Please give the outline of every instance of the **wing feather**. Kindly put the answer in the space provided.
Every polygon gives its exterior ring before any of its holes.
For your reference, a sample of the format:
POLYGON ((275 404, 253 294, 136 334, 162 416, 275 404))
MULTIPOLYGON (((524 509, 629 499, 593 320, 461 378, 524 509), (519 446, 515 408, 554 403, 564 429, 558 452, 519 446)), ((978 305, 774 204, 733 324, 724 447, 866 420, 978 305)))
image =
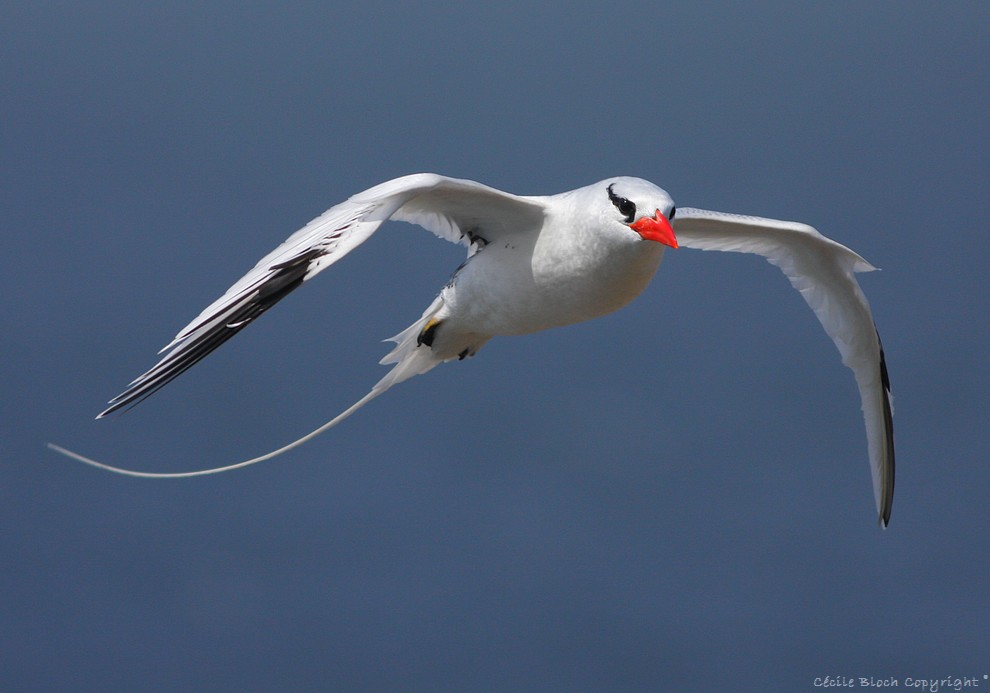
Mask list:
POLYGON ((843 363, 853 371, 862 400, 876 504, 882 526, 889 522, 893 498, 895 463, 890 385, 883 351, 868 303, 855 277, 855 273, 876 269, 852 250, 822 235, 812 227, 798 223, 679 207, 674 225, 678 241, 682 247, 758 254, 780 268, 810 306, 841 354, 843 363))
POLYGON ((470 181, 424 173, 406 176, 385 182, 355 195, 325 212, 288 237, 187 325, 159 353, 164 355, 153 367, 130 383, 127 389, 109 402, 107 407, 97 418, 138 403, 190 368, 307 280, 339 260, 370 237, 383 222, 391 218, 421 225, 444 239, 466 245, 472 250, 480 244, 500 235, 538 227, 543 213, 543 205, 534 200, 513 195, 470 181))

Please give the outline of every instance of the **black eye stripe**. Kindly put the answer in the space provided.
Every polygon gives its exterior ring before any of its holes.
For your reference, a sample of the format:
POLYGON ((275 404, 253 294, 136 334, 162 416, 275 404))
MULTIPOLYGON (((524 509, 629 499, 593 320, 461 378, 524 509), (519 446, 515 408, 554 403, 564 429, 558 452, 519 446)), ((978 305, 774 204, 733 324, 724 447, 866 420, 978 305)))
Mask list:
POLYGON ((636 205, 626 198, 617 196, 612 189, 614 184, 608 186, 607 191, 610 200, 625 218, 626 223, 632 223, 636 213, 636 205))

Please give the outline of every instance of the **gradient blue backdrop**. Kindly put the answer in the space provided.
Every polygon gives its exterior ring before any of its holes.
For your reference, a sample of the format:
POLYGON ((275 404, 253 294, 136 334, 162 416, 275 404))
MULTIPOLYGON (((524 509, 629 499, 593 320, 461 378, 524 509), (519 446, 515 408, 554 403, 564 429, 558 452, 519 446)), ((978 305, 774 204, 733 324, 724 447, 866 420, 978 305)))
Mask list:
POLYGON ((986 3, 493 3, 485 8, 448 3, 14 3, 0 10, 0 209, 3 231, 0 487, 0 685, 3 691, 271 690, 812 690, 822 676, 917 678, 990 675, 988 389, 987 219, 990 215, 990 12, 986 3), (628 309, 594 322, 522 338, 493 340, 478 356, 406 383, 330 433, 280 461, 217 477, 171 482, 118 478, 56 456, 43 447, 51 440, 117 464, 162 471, 210 467, 264 452, 311 429, 356 399, 382 375, 380 342, 417 318, 464 253, 411 226, 393 224, 164 391, 123 417, 93 422, 103 403, 153 362, 156 349, 274 245, 330 205, 380 181, 415 171, 437 171, 525 194, 555 193, 618 174, 645 176, 670 191, 678 204, 805 221, 858 251, 884 271, 860 276, 883 335, 895 394, 899 474, 891 528, 877 529, 857 390, 812 314, 775 268, 752 256, 670 251, 652 287, 628 309))

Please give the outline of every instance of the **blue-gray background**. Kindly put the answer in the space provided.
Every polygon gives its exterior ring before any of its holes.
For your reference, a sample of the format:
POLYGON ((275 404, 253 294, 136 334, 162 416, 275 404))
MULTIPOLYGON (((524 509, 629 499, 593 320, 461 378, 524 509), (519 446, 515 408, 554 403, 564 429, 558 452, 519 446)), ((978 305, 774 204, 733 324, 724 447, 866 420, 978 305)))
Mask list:
POLYGON ((932 677, 989 675, 987 254, 990 12, 985 3, 495 3, 483 8, 456 4, 7 3, 0 12, 0 190, 4 276, 0 466, 0 688, 7 690, 804 690, 822 676, 932 677), (381 375, 379 342, 417 318, 464 253, 406 225, 393 224, 164 391, 122 418, 93 422, 103 402, 153 362, 155 351, 264 253, 326 207, 383 179, 432 170, 527 194, 555 193, 618 174, 645 176, 669 190, 678 204, 801 220, 852 246, 884 271, 860 276, 884 338, 896 399, 898 478, 892 526, 876 528, 859 404, 853 381, 810 312, 776 269, 751 256, 671 251, 652 286, 630 308, 598 321, 523 338, 493 340, 475 360, 446 366, 402 386, 291 456, 237 473, 180 482, 135 480, 96 471, 46 451, 49 439, 114 463, 150 470, 184 470, 227 463, 263 452, 308 431, 360 396, 381 375))

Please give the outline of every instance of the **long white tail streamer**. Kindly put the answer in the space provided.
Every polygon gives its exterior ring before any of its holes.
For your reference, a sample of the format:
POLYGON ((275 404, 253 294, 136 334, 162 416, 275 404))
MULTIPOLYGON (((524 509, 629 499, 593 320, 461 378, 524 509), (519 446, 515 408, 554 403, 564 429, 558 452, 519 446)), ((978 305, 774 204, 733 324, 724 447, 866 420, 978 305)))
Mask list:
POLYGON ((386 340, 395 343, 396 347, 380 360, 380 365, 394 364, 393 368, 363 397, 332 419, 305 435, 286 445, 260 456, 232 464, 214 468, 184 472, 167 473, 145 472, 113 466, 82 455, 53 443, 46 443, 49 449, 85 464, 107 471, 132 477, 161 479, 172 478, 187 478, 221 473, 249 466, 275 458, 298 447, 338 424, 369 402, 395 385, 417 375, 424 374, 443 362, 428 348, 422 348, 418 336, 423 328, 443 305, 442 297, 438 296, 417 321, 397 335, 386 340))
POLYGON ((111 472, 132 477, 161 479, 170 478, 187 478, 221 473, 245 467, 275 458, 305 443, 341 422, 369 401, 384 392, 388 388, 380 388, 376 388, 331 420, 293 442, 260 456, 232 464, 215 468, 185 472, 163 473, 139 471, 113 466, 82 455, 53 443, 46 443, 49 449, 85 464, 111 472))

